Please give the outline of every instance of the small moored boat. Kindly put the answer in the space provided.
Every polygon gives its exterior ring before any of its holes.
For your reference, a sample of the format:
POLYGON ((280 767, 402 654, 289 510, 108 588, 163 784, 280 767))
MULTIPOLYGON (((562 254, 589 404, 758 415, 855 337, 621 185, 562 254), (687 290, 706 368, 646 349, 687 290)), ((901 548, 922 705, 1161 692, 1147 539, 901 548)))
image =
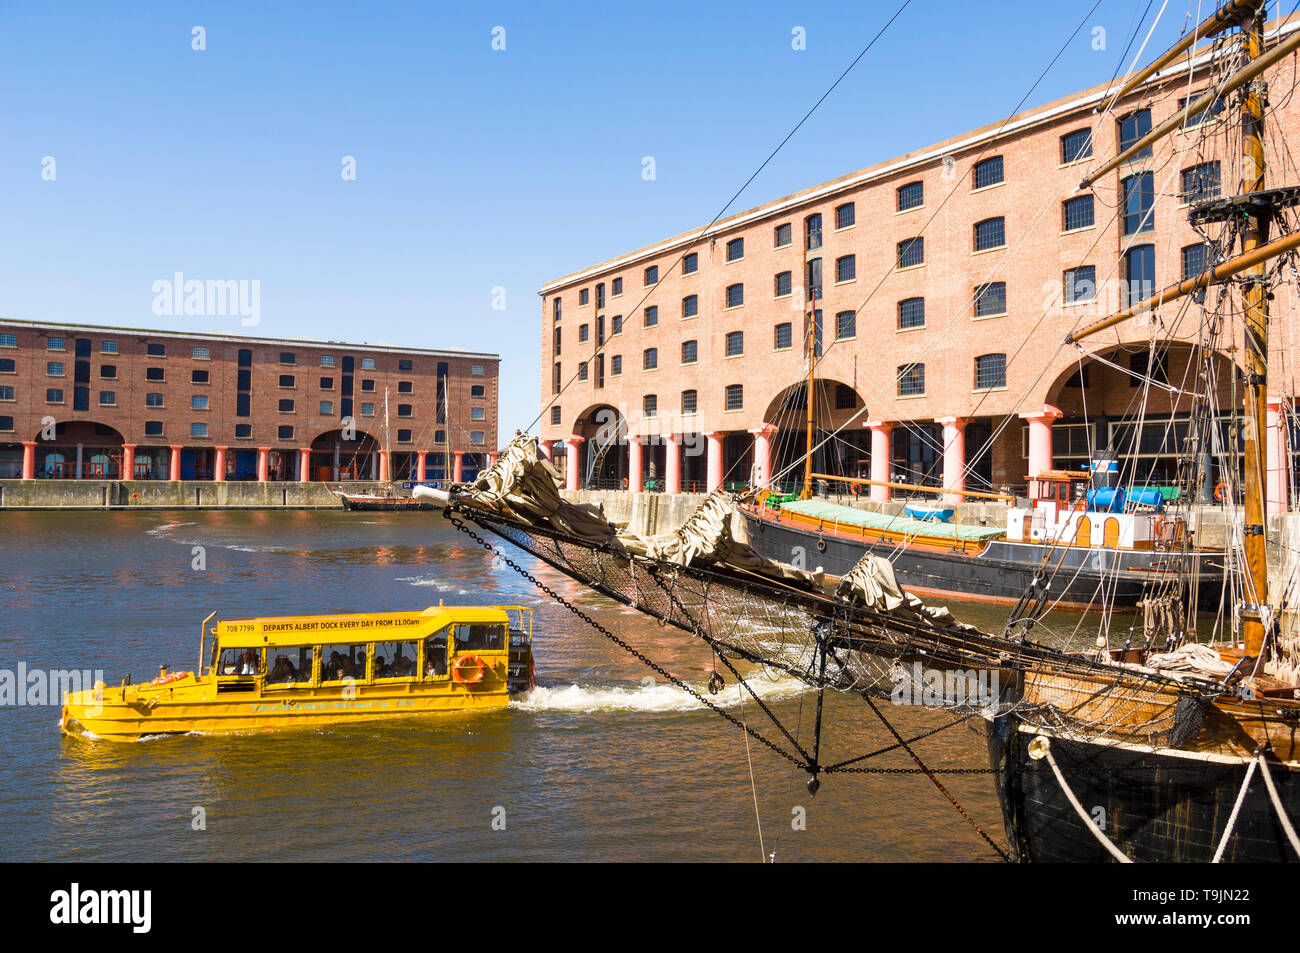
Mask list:
POLYGON ((93 689, 69 694, 62 711, 61 728, 71 734, 126 741, 157 734, 241 732, 297 726, 309 727, 425 713, 501 708, 507 705, 510 693, 532 687, 532 610, 525 607, 438 606, 421 611, 321 616, 288 616, 222 621, 208 628, 216 613, 205 620, 199 667, 208 659, 206 672, 170 672, 166 666, 150 683, 131 684, 129 677, 115 688, 98 681, 93 689))

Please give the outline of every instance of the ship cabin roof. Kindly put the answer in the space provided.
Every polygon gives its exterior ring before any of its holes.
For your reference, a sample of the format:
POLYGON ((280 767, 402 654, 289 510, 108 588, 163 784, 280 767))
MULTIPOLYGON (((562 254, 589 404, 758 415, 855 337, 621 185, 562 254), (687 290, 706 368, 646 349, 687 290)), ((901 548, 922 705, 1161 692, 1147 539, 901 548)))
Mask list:
POLYGON ((222 648, 259 648, 267 646, 301 646, 342 642, 363 642, 421 638, 452 623, 509 623, 511 617, 503 607, 434 606, 420 611, 403 611, 361 614, 269 617, 222 621, 214 628, 222 648))

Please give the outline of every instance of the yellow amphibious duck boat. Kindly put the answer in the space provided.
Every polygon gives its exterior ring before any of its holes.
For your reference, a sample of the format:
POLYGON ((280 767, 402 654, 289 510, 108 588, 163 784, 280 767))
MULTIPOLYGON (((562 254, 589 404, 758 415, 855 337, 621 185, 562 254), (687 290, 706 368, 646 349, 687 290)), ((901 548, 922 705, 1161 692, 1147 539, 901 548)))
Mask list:
POLYGON ((115 688, 98 681, 93 689, 69 694, 62 711, 61 727, 68 733, 122 741, 169 733, 229 733, 300 726, 309 727, 425 713, 501 708, 507 705, 510 693, 532 687, 532 610, 525 607, 470 607, 439 605, 422 611, 350 615, 273 617, 224 621, 208 627, 216 613, 204 620, 198 665, 205 673, 162 671, 148 684, 131 684, 129 677, 115 688))

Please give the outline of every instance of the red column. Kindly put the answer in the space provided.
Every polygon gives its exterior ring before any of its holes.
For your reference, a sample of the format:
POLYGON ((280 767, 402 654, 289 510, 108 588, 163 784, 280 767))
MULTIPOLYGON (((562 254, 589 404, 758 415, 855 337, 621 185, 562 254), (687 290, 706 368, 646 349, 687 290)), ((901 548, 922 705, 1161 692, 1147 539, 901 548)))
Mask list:
POLYGON ((548 459, 552 459, 552 451, 553 441, 545 440, 547 441, 539 441, 538 445, 544 456, 548 459))
POLYGON ((169 481, 176 482, 180 480, 180 476, 181 454, 184 447, 178 446, 169 446, 169 481))
MULTIPOLYGON (((867 425, 872 433, 871 458, 871 479, 879 484, 890 481, 892 455, 891 442, 892 423, 879 421, 870 421, 867 425)), ((873 484, 870 489, 870 498, 874 501, 888 501, 891 497, 891 487, 873 484)))
POLYGON ((214 448, 215 453, 214 458, 214 474, 213 478, 215 482, 224 482, 226 477, 226 456, 228 448, 223 446, 219 446, 214 448))
POLYGON ((416 481, 422 481, 426 479, 427 451, 419 451, 417 454, 417 470, 416 481))
POLYGON ((628 488, 632 493, 640 492, 644 484, 644 477, 643 445, 640 437, 628 436, 628 488))
POLYGON ((494 466, 499 456, 499 453, 495 451, 488 453, 487 458, 488 467, 494 466))
POLYGON ((119 479, 130 480, 134 478, 134 456, 137 445, 123 443, 122 471, 119 479))
POLYGON ((965 418, 945 417, 937 420, 943 427, 943 487, 946 491, 943 497, 944 502, 959 503, 965 499, 959 491, 964 490, 964 479, 965 457, 964 436, 965 418))
POLYGON ((570 436, 564 441, 566 448, 566 489, 571 491, 579 489, 579 448, 585 438, 578 436, 570 436))
POLYGON ((463 482, 463 451, 456 451, 453 455, 453 482, 458 483, 463 482))
POLYGON ((724 477, 723 448, 722 442, 725 434, 721 432, 706 433, 707 445, 707 492, 712 492, 722 486, 724 477))
POLYGON ((1029 426, 1028 455, 1028 476, 1032 477, 1053 470, 1052 443, 1052 425, 1054 420, 1062 416, 1062 412, 1054 406, 1045 405, 1041 411, 1022 413, 1018 415, 1027 421, 1029 426))
POLYGON ((36 442, 32 441, 22 441, 23 450, 22 473, 22 479, 27 480, 34 480, 36 469, 36 442))
POLYGON ((1282 399, 1270 398, 1266 402, 1266 514, 1288 512, 1288 483, 1285 418, 1282 399))
POLYGON ((259 482, 267 482, 269 479, 269 458, 270 448, 260 447, 258 448, 257 471, 257 477, 259 482))
POLYGON ((778 431, 778 427, 766 422, 762 427, 749 430, 750 434, 754 436, 754 442, 753 455, 755 467, 754 479, 756 488, 766 488, 770 485, 772 478, 771 447, 771 439, 778 431))
POLYGON ((383 449, 378 450, 379 458, 379 481, 388 483, 390 470, 389 467, 389 451, 383 449))
POLYGON ((681 490, 681 448, 679 439, 676 434, 670 433, 665 435, 665 492, 671 494, 679 494, 681 490))
POLYGON ((310 449, 300 449, 299 474, 299 481, 306 483, 311 481, 311 453, 310 449))

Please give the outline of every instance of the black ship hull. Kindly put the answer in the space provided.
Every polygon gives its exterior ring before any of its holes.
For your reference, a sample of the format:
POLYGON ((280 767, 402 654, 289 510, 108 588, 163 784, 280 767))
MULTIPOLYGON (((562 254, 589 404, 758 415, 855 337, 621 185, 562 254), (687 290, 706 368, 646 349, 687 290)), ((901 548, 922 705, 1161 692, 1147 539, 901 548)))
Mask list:
POLYGON ((977 553, 968 554, 842 538, 763 518, 749 511, 744 512, 751 545, 764 556, 812 569, 820 566, 826 573, 842 575, 851 569, 867 551, 892 560, 897 580, 906 588, 920 593, 990 602, 1012 604, 1020 599, 1049 554, 1051 567, 1059 566, 1050 582, 1050 599, 1063 607, 1085 608, 1106 598, 1113 606, 1132 607, 1157 585, 1167 585, 1185 568, 1182 578, 1195 578, 1198 609, 1211 612, 1219 607, 1223 583, 1222 557, 1213 553, 1193 552, 1185 559, 1174 554, 1150 550, 1120 550, 1104 548, 1068 547, 1054 549, 1048 544, 993 540, 977 553))
MULTIPOLYGON (((1089 741, 1053 734, 1049 739, 1051 753, 1078 801, 1117 847, 1134 862, 1208 862, 1213 859, 1247 775, 1249 760, 1175 750, 1089 741)), ((1016 859, 1023 862, 1109 862, 1115 859, 1087 827, 1068 799, 1047 760, 1030 757, 1028 744, 1041 732, 1025 727, 1012 715, 988 723, 988 744, 1007 836, 1016 859)), ((1221 858, 1223 862, 1293 862, 1300 859, 1291 846, 1258 768, 1249 786, 1221 858)), ((1274 759, 1269 766, 1283 808, 1294 818, 1300 810, 1300 782, 1295 771, 1274 759)))
POLYGON ((440 510, 442 505, 428 500, 405 497, 350 497, 344 494, 340 494, 344 508, 348 510, 371 511, 440 510))

